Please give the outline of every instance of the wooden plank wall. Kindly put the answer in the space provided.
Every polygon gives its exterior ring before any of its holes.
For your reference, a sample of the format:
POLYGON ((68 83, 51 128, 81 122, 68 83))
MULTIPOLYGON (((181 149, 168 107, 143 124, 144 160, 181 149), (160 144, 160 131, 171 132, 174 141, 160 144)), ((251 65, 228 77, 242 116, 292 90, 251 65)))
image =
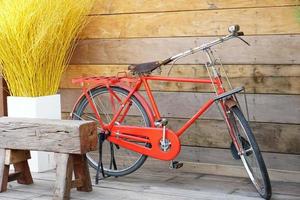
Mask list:
MULTIPOLYGON (((300 26, 295 15, 299 0, 282 0, 278 1, 268 0, 244 0, 240 1, 228 0, 210 0, 206 1, 192 0, 176 0, 172 1, 162 0, 97 0, 90 16, 88 25, 83 31, 69 68, 64 75, 61 85, 63 112, 69 113, 80 91, 77 85, 71 85, 71 79, 75 77, 95 75, 116 75, 117 72, 126 70, 128 64, 159 60, 175 54, 223 35, 227 34, 227 26, 234 24, 239 24, 251 46, 247 46, 238 40, 230 41, 215 48, 222 61, 234 86, 245 85, 247 89, 251 123, 259 144, 267 158, 267 164, 270 169, 287 170, 300 173, 299 155, 300 149, 300 26), (289 163, 289 167, 281 164, 283 158, 289 163)), ((193 114, 202 102, 210 96, 211 88, 202 85, 188 84, 153 83, 152 87, 163 116, 170 119, 170 127, 176 129, 185 122, 187 118, 193 114)), ((222 159, 223 155, 229 153, 221 149, 228 149, 229 141, 225 126, 215 108, 190 128, 182 139, 182 143, 186 146, 182 155, 191 154, 185 161, 201 162, 201 156, 196 157, 200 151, 210 152, 211 159, 206 156, 202 162, 215 163, 216 158, 222 159)), ((173 68, 170 75, 180 77, 207 77, 204 67, 196 64, 205 63, 205 56, 197 54, 179 61, 173 68)), ((168 75, 169 67, 164 67, 161 75, 168 75)), ((224 167, 224 162, 218 163, 224 167)))
POLYGON ((7 97, 9 94, 6 82, 5 81, 1 75, 0 80, 0 116, 7 116, 7 97))

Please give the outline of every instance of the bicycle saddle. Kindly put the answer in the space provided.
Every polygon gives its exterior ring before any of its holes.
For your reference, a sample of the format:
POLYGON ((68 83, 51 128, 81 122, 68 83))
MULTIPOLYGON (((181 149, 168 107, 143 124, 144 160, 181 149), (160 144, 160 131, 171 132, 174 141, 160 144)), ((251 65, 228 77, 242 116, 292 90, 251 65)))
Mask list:
POLYGON ((137 64, 132 64, 128 66, 128 70, 129 70, 133 73, 149 73, 153 71, 157 68, 161 66, 162 64, 161 62, 157 61, 153 62, 152 62, 137 64))

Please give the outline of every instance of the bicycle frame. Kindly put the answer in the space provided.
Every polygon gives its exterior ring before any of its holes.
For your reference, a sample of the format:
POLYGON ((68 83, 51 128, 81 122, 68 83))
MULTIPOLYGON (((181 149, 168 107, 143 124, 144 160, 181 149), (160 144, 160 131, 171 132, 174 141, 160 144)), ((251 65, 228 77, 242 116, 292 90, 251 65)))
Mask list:
MULTIPOLYGON (((163 129, 154 127, 150 128, 143 127, 121 126, 115 125, 120 123, 123 119, 119 119, 122 112, 124 117, 129 108, 130 98, 133 95, 137 95, 141 87, 144 86, 148 98, 150 102, 150 107, 144 98, 140 99, 140 100, 147 109, 147 113, 151 115, 150 118, 152 126, 154 126, 154 121, 161 119, 160 113, 149 84, 149 81, 185 82, 200 84, 211 84, 215 85, 217 89, 216 96, 221 95, 225 93, 220 76, 216 76, 215 78, 211 79, 178 78, 171 77, 149 76, 142 76, 136 77, 113 77, 109 79, 102 79, 102 82, 98 82, 96 87, 101 86, 107 88, 111 96, 117 98, 121 106, 115 112, 112 119, 109 124, 104 124, 89 93, 90 88, 83 87, 84 94, 88 100, 89 104, 93 111, 102 129, 110 133, 118 131, 118 134, 110 134, 114 137, 108 137, 108 140, 131 150, 148 155, 161 160, 172 160, 177 156, 180 150, 180 143, 178 139, 198 118, 206 112, 215 101, 215 98, 209 98, 189 120, 178 130, 174 132, 168 128, 168 137, 172 142, 173 151, 162 153, 161 149, 152 145, 152 149, 138 146, 128 142, 122 141, 120 139, 129 139, 133 141, 147 143, 151 143, 150 136, 144 135, 141 132, 147 132, 153 135, 161 135, 163 129), (117 86, 128 89, 129 93, 123 102, 118 97, 111 88, 113 86, 117 86), (125 86, 131 83, 131 87, 125 86), (119 140, 115 138, 119 138, 119 140)), ((225 113, 225 104, 221 101, 221 106, 225 113)), ((239 149, 239 144, 233 139, 234 142, 239 149)), ((234 138, 233 131, 229 134, 234 138)), ((156 144, 159 138, 154 138, 156 144)), ((225 118, 227 125, 229 120, 225 118)))
MULTIPOLYGON (((192 54, 201 50, 205 52, 209 61, 205 66, 208 72, 209 78, 204 79, 188 78, 181 78, 154 76, 147 74, 139 74, 139 76, 127 77, 127 75, 122 77, 93 77, 85 79, 78 79, 72 82, 87 83, 95 83, 96 87, 101 86, 107 88, 110 94, 112 105, 114 96, 119 101, 120 107, 114 112, 112 120, 107 125, 103 122, 90 94, 89 95, 90 88, 83 87, 83 94, 79 99, 84 95, 85 95, 91 108, 93 111, 103 131, 108 135, 107 139, 111 142, 137 152, 156 158, 163 160, 171 160, 177 156, 180 150, 180 143, 178 138, 201 116, 209 109, 214 102, 219 102, 224 119, 228 127, 230 135, 236 148, 240 151, 242 149, 236 139, 232 125, 230 123, 226 113, 231 106, 238 105, 234 94, 241 91, 236 89, 229 92, 226 92, 222 84, 222 80, 218 70, 215 68, 216 60, 210 47, 221 43, 235 36, 231 34, 229 35, 214 41, 176 55, 162 62, 165 63, 169 63, 171 59, 175 62, 178 59, 192 54), (151 81, 182 82, 201 84, 210 84, 213 86, 216 96, 207 100, 191 118, 180 128, 174 132, 172 130, 154 126, 156 120, 160 120, 161 116, 157 105, 148 82, 151 81), (152 127, 140 127, 120 125, 129 109, 130 103, 130 98, 133 96, 137 96, 149 115, 152 127), (127 90, 129 93, 123 101, 117 96, 111 88, 113 86, 118 86, 127 90), (165 139, 165 135, 172 143, 171 150, 166 151, 161 149, 158 138, 162 138, 165 139), (142 86, 144 86, 148 98, 150 102, 150 107, 148 103, 138 92, 142 86), (143 147, 122 139, 151 144, 151 149, 144 146, 143 147), (231 97, 233 94, 233 97, 225 100, 222 99, 231 97), (159 137, 153 137, 153 135, 159 135, 159 137), (124 116, 119 119, 122 114, 124 116)), ((231 85, 227 77, 226 77, 230 87, 232 89, 231 85)))
MULTIPOLYGON (((150 101, 150 104, 154 113, 154 118, 157 120, 161 119, 161 116, 158 108, 156 103, 149 85, 148 81, 157 81, 178 82, 186 82, 190 83, 209 84, 214 84, 216 85, 218 89, 218 93, 220 94, 224 92, 224 90, 221 86, 222 84, 220 79, 218 78, 214 79, 213 81, 209 79, 201 79, 181 78, 166 77, 152 76, 142 76, 138 82, 141 82, 143 86, 144 86, 148 97, 150 101)), ((179 138, 201 115, 210 108, 210 107, 214 102, 214 98, 210 98, 204 105, 202 105, 196 113, 178 130, 175 133, 179 138)))

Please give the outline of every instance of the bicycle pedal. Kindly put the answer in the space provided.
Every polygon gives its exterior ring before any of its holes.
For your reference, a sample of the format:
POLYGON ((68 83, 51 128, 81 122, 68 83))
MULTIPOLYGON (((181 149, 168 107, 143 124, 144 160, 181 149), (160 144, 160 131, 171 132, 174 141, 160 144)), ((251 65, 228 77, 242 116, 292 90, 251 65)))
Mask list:
POLYGON ((183 163, 178 161, 171 161, 169 168, 172 169, 178 169, 182 167, 183 165, 183 163))

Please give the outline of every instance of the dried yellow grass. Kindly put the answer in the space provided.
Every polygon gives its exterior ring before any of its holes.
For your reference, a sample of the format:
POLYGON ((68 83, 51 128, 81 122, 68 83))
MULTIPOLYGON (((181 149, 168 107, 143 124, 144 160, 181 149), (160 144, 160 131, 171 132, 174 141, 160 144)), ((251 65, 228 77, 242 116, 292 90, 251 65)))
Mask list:
POLYGON ((0 0, 0 67, 2 74, 8 85, 11 95, 16 96, 26 96, 30 97, 56 94, 59 87, 61 77, 68 64, 76 43, 76 39, 86 21, 86 17, 92 6, 94 0, 0 0))

